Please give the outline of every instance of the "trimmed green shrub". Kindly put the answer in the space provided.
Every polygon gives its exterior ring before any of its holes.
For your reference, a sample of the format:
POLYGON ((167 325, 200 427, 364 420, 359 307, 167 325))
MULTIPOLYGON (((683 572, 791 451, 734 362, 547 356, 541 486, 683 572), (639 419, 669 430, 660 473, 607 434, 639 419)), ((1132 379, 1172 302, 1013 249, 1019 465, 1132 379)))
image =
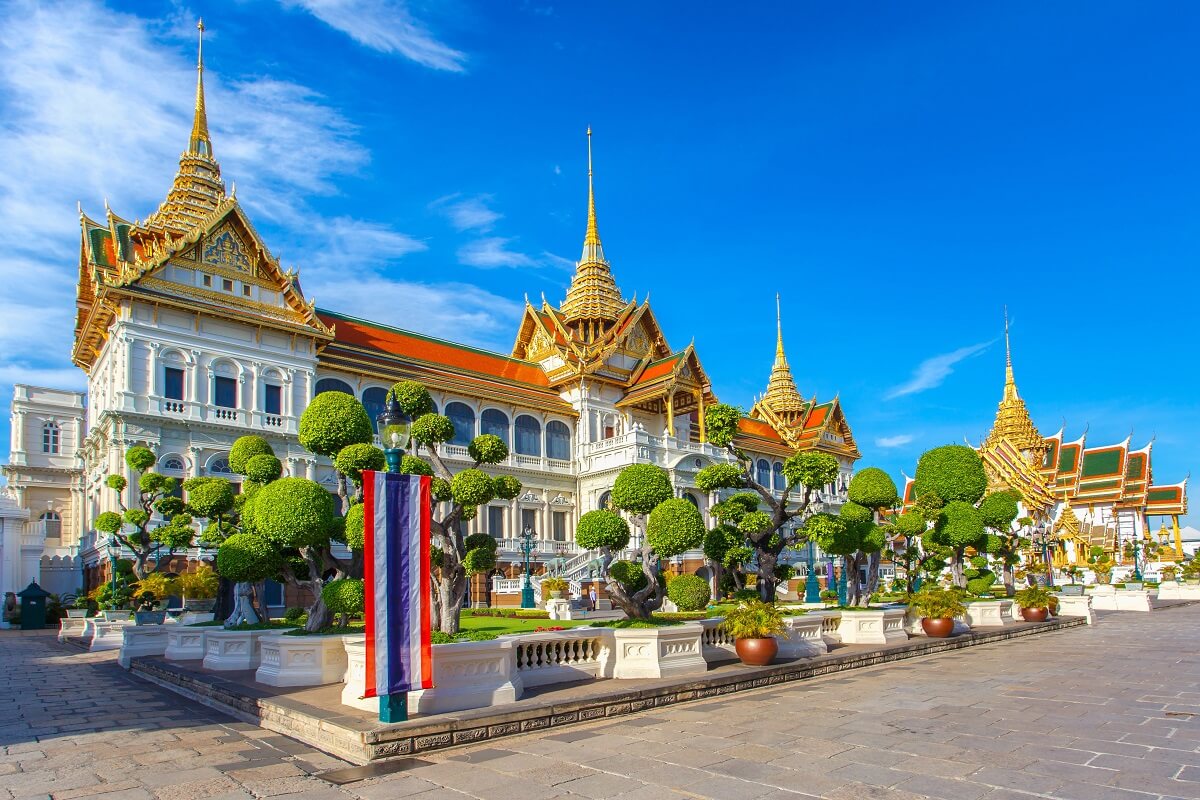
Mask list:
POLYGON ((699 611, 706 607, 711 598, 711 591, 708 581, 696 575, 680 575, 669 581, 667 585, 667 597, 682 611, 699 611))
POLYGON ((576 541, 579 546, 589 550, 606 547, 612 550, 621 550, 629 544, 630 533, 627 521, 617 513, 606 509, 598 509, 583 514, 577 524, 576 541))
POLYGON ((370 418, 362 404, 355 397, 341 392, 332 391, 319 393, 310 403, 303 413, 299 422, 298 437, 302 446, 314 453, 332 458, 348 445, 371 442, 374 434, 370 418))
POLYGON ((890 476, 883 470, 875 467, 868 467, 855 474, 852 478, 848 488, 848 498, 852 502, 869 509, 891 508, 899 502, 899 498, 896 485, 890 476))
POLYGON ((918 498, 930 493, 945 503, 957 501, 973 505, 982 498, 987 486, 987 479, 980 456, 974 449, 963 445, 947 445, 926 451, 919 459, 914 479, 914 490, 918 498))
POLYGON ((615 479, 612 491, 612 502, 615 507, 635 514, 649 514, 662 503, 673 498, 674 492, 669 475, 664 469, 652 464, 635 464, 624 468, 615 479))
POLYGON ((623 560, 618 560, 609 565, 609 574, 630 593, 635 593, 648 586, 648 581, 640 563, 623 560))
POLYGON ((326 542, 334 525, 334 499, 326 489, 314 481, 297 477, 289 477, 267 484, 258 491, 244 509, 243 516, 248 519, 254 532, 284 547, 318 546, 326 542))
POLYGON ((219 546, 215 560, 217 572, 228 580, 235 582, 254 582, 273 578, 281 570, 282 562, 277 552, 268 541, 256 535, 245 533, 231 535, 219 546))
POLYGON ((496 464, 505 460, 509 454, 509 449, 506 443, 500 437, 493 434, 483 434, 476 437, 468 446, 468 453, 472 459, 482 464, 496 464))
POLYGON ((365 605, 364 588, 364 582, 360 579, 345 578, 331 581, 321 589, 322 598, 331 613, 352 615, 363 613, 365 605))
POLYGON ((260 454, 252 457, 246 462, 246 477, 251 481, 262 484, 270 483, 280 478, 282 474, 282 463, 276 456, 268 454, 260 454))
POLYGON ((256 456, 262 455, 275 456, 272 446, 263 437, 255 435, 245 435, 237 439, 232 446, 228 458, 230 468, 235 473, 248 476, 249 461, 256 456))
POLYGON ((647 540, 657 556, 663 558, 674 556, 699 546, 703 541, 705 530, 703 519, 695 505, 683 498, 671 498, 657 504, 650 513, 646 529, 647 540))
POLYGON ((351 479, 355 485, 362 485, 362 472, 368 470, 380 471, 386 469, 386 459, 382 450, 369 443, 356 443, 348 445, 340 450, 334 459, 334 466, 337 471, 351 479))

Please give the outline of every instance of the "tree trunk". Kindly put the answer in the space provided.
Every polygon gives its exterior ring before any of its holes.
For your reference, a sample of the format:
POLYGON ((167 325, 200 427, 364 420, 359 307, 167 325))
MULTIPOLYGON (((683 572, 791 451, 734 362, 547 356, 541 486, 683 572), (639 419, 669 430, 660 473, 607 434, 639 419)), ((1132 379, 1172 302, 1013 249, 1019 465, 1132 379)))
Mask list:
POLYGON ((875 594, 878 589, 879 581, 879 568, 881 560, 881 553, 875 552, 868 555, 867 562, 867 572, 866 601, 862 605, 868 605, 871 597, 875 594))
POLYGON ((438 580, 439 587, 438 591, 440 603, 439 615, 441 624, 440 630, 451 635, 457 634, 460 630, 460 612, 466 593, 466 581, 465 574, 460 566, 456 566, 453 577, 444 567, 438 580))
POLYGON ((960 588, 966 588, 966 581, 963 568, 963 552, 961 548, 955 548, 951 560, 951 569, 954 585, 960 588))
POLYGON ((254 607, 260 618, 265 622, 270 620, 269 610, 266 603, 265 588, 265 581, 258 581, 253 584, 253 589, 255 601, 254 607))
POLYGON ((214 619, 220 620, 228 617, 233 611, 233 605, 234 601, 233 590, 234 584, 226 578, 222 576, 219 581, 214 610, 214 619))
POLYGON ((758 552, 757 588, 761 602, 774 603, 776 582, 775 575, 775 569, 777 558, 776 554, 769 551, 762 550, 758 552))
POLYGON ((440 579, 435 574, 435 578, 431 582, 431 630, 441 630, 441 611, 440 588, 440 579))
POLYGON ((332 626, 332 613, 325 604, 320 590, 322 585, 321 581, 307 581, 303 584, 308 584, 308 588, 316 595, 316 603, 308 609, 308 619, 304 629, 311 632, 332 626))
POLYGON ((1005 590, 1007 596, 1012 597, 1015 593, 1014 565, 1010 563, 1007 557, 1005 557, 1002 569, 1002 579, 1005 590))

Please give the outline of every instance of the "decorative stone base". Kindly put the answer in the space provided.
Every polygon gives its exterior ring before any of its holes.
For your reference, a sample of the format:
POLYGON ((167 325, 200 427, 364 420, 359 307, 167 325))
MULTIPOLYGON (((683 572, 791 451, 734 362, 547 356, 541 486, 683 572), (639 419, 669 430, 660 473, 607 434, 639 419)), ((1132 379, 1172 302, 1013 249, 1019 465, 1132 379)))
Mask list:
POLYGON ((294 636, 275 634, 260 639, 260 664, 255 675, 256 682, 279 687, 292 686, 311 686, 342 682, 347 668, 347 655, 343 642, 346 636, 335 635, 317 636, 294 636))
POLYGON ((1088 625, 1095 624, 1095 615, 1093 611, 1093 598, 1089 596, 1067 596, 1060 594, 1056 594, 1058 605, 1057 616, 1064 617, 1084 617, 1088 625))
POLYGON ((905 607, 856 611, 842 611, 840 623, 837 632, 842 644, 886 644, 906 641, 908 637, 904 629, 905 607))
POLYGON ((228 630, 213 627, 206 630, 204 642, 205 651, 203 663, 204 668, 216 671, 247 670, 256 669, 260 666, 261 656, 261 641, 264 637, 279 634, 281 630, 228 630))
POLYGON ((97 616, 101 621, 114 622, 119 622, 130 621, 133 612, 127 610, 117 611, 112 609, 107 611, 100 611, 97 616))
POLYGON ((828 653, 828 646, 821 635, 823 618, 806 614, 800 616, 784 617, 784 623, 787 628, 786 632, 775 637, 779 646, 777 658, 784 660, 814 657, 828 653))
POLYGON ((840 634, 841 612, 837 610, 830 610, 821 605, 820 610, 810 611, 805 616, 822 619, 821 632, 823 641, 828 645, 836 644, 841 642, 840 634))
POLYGON ((181 625, 190 625, 207 622, 214 621, 214 614, 211 612, 201 612, 185 611, 177 622, 181 625))
POLYGON ((1014 604, 1012 600, 1007 599, 982 601, 966 603, 967 612, 965 616, 965 622, 972 629, 983 627, 1004 627, 1016 625, 1017 621, 1014 615, 1014 604))
POLYGON ((569 601, 564 599, 551 599, 546 602, 546 609, 551 620, 569 620, 573 619, 571 606, 569 601))
POLYGON ((520 677, 514 673, 513 642, 509 639, 498 639, 493 641, 456 643, 435 646, 433 660, 434 688, 408 693, 408 709, 410 713, 437 714, 486 707, 514 702, 522 695, 523 687, 520 677))
POLYGON ((657 628, 630 628, 613 630, 616 657, 613 677, 618 679, 633 678, 658 678, 687 676, 704 674, 709 669, 702 653, 701 640, 703 629, 698 622, 689 622, 682 625, 657 628))
POLYGON ((1180 583, 1176 581, 1162 582, 1158 588, 1157 598, 1161 600, 1200 600, 1200 585, 1180 583))
POLYGON ((190 628, 185 625, 171 625, 167 630, 167 648, 162 657, 170 661, 196 661, 204 657, 204 634, 212 628, 190 628))
POLYGON ((90 651, 99 651, 119 649, 124 645, 123 632, 126 627, 134 627, 133 621, 127 621, 107 622, 103 621, 95 622, 92 626, 94 633, 89 646, 90 651))
POLYGON ((68 638, 75 637, 83 637, 87 624, 86 618, 77 618, 64 618, 60 620, 60 630, 57 636, 58 641, 61 642, 68 638))
POLYGON ((1092 607, 1097 610, 1108 610, 1149 612, 1153 610, 1151 594, 1148 590, 1131 591, 1127 590, 1115 590, 1104 592, 1097 591, 1091 594, 1092 607))
POLYGON ((162 624, 158 625, 126 626, 123 631, 123 641, 118 658, 118 663, 126 669, 130 669, 130 662, 132 658, 147 656, 159 656, 164 655, 167 645, 168 626, 162 624))

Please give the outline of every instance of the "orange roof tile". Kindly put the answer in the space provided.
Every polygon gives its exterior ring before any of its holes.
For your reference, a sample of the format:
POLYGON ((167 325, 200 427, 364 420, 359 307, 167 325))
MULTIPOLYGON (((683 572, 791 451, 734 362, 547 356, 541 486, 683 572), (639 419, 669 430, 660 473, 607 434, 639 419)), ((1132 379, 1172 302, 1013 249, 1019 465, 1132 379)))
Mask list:
POLYGON ((805 421, 804 426, 805 430, 810 430, 823 424, 833 404, 824 404, 814 408, 811 413, 805 421))
POLYGON ((319 309, 317 316, 325 325, 336 326, 336 342, 378 350, 388 354, 441 365, 543 388, 549 388, 547 376, 536 364, 469 347, 440 340, 319 309))
POLYGON ((746 417, 742 417, 738 423, 739 432, 749 435, 755 436, 781 442, 783 440, 771 425, 762 421, 746 417))
POLYGON ((683 354, 679 353, 650 364, 643 372, 634 385, 639 385, 670 374, 683 354))

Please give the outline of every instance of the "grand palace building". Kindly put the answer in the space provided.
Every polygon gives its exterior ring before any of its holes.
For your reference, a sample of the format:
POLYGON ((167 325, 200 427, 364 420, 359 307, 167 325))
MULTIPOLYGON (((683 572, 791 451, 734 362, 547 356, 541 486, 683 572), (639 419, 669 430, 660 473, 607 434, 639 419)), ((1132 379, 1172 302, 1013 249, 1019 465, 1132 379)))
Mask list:
MULTIPOLYGON (((525 487, 518 498, 481 508, 470 529, 499 539, 502 575, 476 586, 477 603, 510 588, 524 531, 535 537, 538 561, 583 579, 592 561, 572 541, 580 514, 605 505, 616 474, 630 463, 656 463, 668 471, 679 495, 706 511, 714 499, 694 486, 697 470, 730 456, 707 442, 702 409, 718 400, 695 347, 672 348, 648 301, 627 300, 619 288, 599 235, 589 153, 587 224, 581 257, 561 305, 527 303, 515 325, 512 351, 503 355, 314 307, 304 294, 297 271, 284 270, 223 180, 206 121, 202 62, 199 66, 193 127, 165 200, 143 220, 127 220, 108 208, 100 219, 80 212, 80 251, 73 361, 87 376, 87 394, 17 386, 8 495, 0 505, 4 591, 20 588, 41 569, 74 565, 77 573, 58 574, 49 590, 65 593, 101 580, 115 551, 90 527, 99 513, 116 508, 116 495, 103 482, 112 473, 130 475, 123 458, 129 446, 146 445, 158 456, 156 471, 180 478, 221 475, 236 482, 227 457, 238 436, 255 433, 269 440, 288 475, 309 477, 335 489, 331 465, 298 445, 298 417, 314 394, 338 390, 359 398, 373 419, 383 408, 388 387, 398 380, 418 380, 430 389, 439 411, 453 421, 457 435, 440 451, 452 468, 470 466, 466 445, 479 433, 497 434, 512 452, 494 471, 516 475, 525 487)), ((839 401, 803 397, 793 380, 778 324, 774 363, 762 362, 766 388, 740 425, 739 447, 751 455, 759 482, 783 489, 782 462, 797 450, 818 449, 835 455, 842 469, 819 499, 828 511, 840 507, 859 452, 839 401)), ((707 573, 700 552, 673 561, 672 570, 707 573)), ((211 553, 194 547, 187 560, 211 558, 211 553)))

